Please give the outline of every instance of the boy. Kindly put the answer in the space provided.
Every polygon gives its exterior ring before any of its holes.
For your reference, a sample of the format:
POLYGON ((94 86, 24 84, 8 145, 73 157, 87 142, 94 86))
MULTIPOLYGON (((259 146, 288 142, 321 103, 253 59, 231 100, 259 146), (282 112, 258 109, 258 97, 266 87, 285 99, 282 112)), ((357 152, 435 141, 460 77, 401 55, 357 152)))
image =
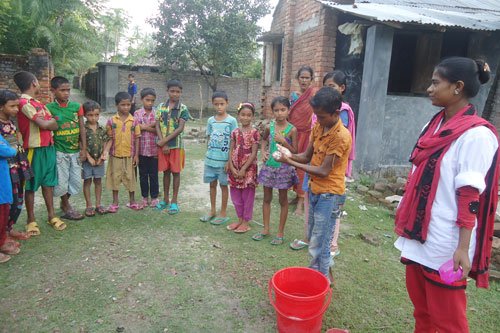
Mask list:
POLYGON ((127 89, 128 93, 131 97, 131 105, 130 114, 133 116, 136 109, 136 105, 137 85, 135 82, 135 77, 131 72, 128 76, 128 81, 129 81, 127 89))
POLYGON ((236 119, 227 113, 228 101, 228 97, 226 93, 222 91, 216 91, 212 97, 212 103, 217 114, 208 119, 206 133, 207 137, 208 147, 205 158, 204 177, 204 182, 210 184, 210 196, 211 210, 209 215, 205 215, 199 219, 203 222, 209 222, 215 225, 219 225, 229 221, 229 217, 226 216, 227 203, 228 199, 228 179, 227 175, 229 155, 230 137, 231 132, 238 127, 236 119), (222 202, 219 216, 216 215, 216 205, 217 185, 218 181, 220 186, 222 194, 222 202))
POLYGON ((305 152, 298 154, 291 154, 280 146, 281 156, 278 160, 304 170, 310 175, 309 188, 309 221, 308 226, 309 252, 311 259, 310 267, 322 273, 332 281, 330 266, 331 255, 330 250, 330 243, 335 227, 335 222, 340 212, 339 205, 343 203, 345 188, 345 176, 351 145, 351 136, 349 131, 343 126, 339 116, 342 97, 337 91, 330 87, 322 87, 310 101, 312 107, 317 118, 317 122, 312 131, 310 141, 305 152))
POLYGON ((30 164, 35 176, 27 182, 25 188, 25 198, 27 214, 27 223, 26 230, 32 237, 40 234, 39 227, 35 220, 34 211, 34 205, 35 193, 41 185, 48 216, 48 224, 52 226, 55 230, 61 231, 66 228, 66 224, 59 218, 55 216, 53 201, 53 188, 58 184, 56 162, 56 152, 54 144, 52 131, 58 130, 57 120, 53 118, 49 110, 40 102, 34 98, 39 91, 40 86, 35 76, 29 72, 22 71, 14 74, 14 81, 22 93, 19 106, 19 111, 17 118, 19 127, 23 140, 23 148, 27 151, 30 164))
POLYGON ((158 176, 158 155, 156 141, 157 136, 156 131, 156 127, 155 112, 153 112, 153 107, 156 97, 156 93, 154 89, 150 88, 145 88, 141 90, 140 94, 143 107, 135 112, 134 118, 141 130, 141 135, 139 143, 139 173, 142 198, 142 205, 154 207, 159 203, 158 198, 159 193, 158 176), (148 200, 151 196, 151 201, 148 200))
POLYGON ((111 141, 106 132, 106 129, 99 124, 100 106, 97 102, 91 101, 87 101, 83 105, 86 120, 85 127, 87 144, 86 159, 82 164, 82 177, 84 180, 83 190, 86 203, 85 216, 90 217, 95 216, 96 212, 101 215, 105 214, 107 211, 101 204, 102 184, 101 180, 104 176, 105 171, 104 166, 104 161, 108 158, 111 141), (94 182, 95 190, 95 211, 93 207, 90 193, 92 181, 94 182))
POLYGON ((169 80, 167 83, 167 92, 169 99, 164 103, 159 104, 156 111, 156 128, 158 136, 158 170, 164 174, 163 178, 164 200, 159 203, 157 209, 168 209, 168 213, 172 215, 179 213, 178 199, 178 195, 180 184, 180 173, 184 167, 185 161, 185 155, 182 140, 182 133, 184 129, 185 123, 190 117, 189 112, 186 106, 179 101, 182 93, 182 85, 180 81, 176 80, 169 80), (173 180, 173 191, 172 200, 169 202, 170 177, 171 173, 173 180))
POLYGON ((139 210, 143 208, 140 204, 136 203, 135 198, 136 179, 134 169, 138 163, 139 139, 141 132, 140 128, 136 123, 132 115, 130 115, 131 101, 130 95, 126 92, 118 92, 115 96, 115 102, 117 109, 117 113, 107 121, 106 128, 107 133, 111 140, 110 156, 106 173, 106 183, 108 188, 112 190, 113 196, 113 203, 109 206, 107 211, 111 213, 116 213, 119 207, 118 194, 120 184, 124 184, 125 188, 129 191, 129 202, 126 206, 134 210, 139 210))
POLYGON ((55 98, 54 102, 46 104, 46 106, 56 120, 59 128, 53 133, 54 144, 56 152, 58 184, 54 189, 54 197, 60 197, 61 201, 60 206, 63 213, 61 219, 74 220, 80 220, 85 217, 73 209, 69 201, 70 196, 80 192, 81 188, 81 163, 86 159, 86 147, 85 130, 83 116, 84 114, 82 106, 77 102, 69 101, 70 91, 70 82, 65 78, 60 76, 56 76, 50 80, 51 90, 55 98))

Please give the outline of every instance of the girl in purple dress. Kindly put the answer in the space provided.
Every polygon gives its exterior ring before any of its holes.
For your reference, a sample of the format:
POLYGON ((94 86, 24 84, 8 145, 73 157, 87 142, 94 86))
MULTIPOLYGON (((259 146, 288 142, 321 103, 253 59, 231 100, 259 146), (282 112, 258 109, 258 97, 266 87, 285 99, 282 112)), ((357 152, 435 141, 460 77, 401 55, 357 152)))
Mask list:
POLYGON ((277 234, 271 242, 274 245, 279 245, 283 243, 284 237, 284 229, 288 213, 288 202, 287 193, 288 189, 298 183, 298 178, 294 167, 284 163, 277 162, 273 157, 273 153, 277 151, 277 143, 289 149, 292 153, 296 153, 298 144, 297 137, 297 131, 295 127, 287 121, 290 105, 289 100, 285 97, 280 96, 273 99, 271 105, 275 119, 266 127, 262 139, 263 165, 258 177, 258 182, 263 185, 264 189, 263 210, 263 221, 264 227, 263 231, 256 234, 251 238, 259 242, 270 234, 270 213, 273 188, 279 190, 279 200, 281 208, 280 215, 280 221, 277 234))

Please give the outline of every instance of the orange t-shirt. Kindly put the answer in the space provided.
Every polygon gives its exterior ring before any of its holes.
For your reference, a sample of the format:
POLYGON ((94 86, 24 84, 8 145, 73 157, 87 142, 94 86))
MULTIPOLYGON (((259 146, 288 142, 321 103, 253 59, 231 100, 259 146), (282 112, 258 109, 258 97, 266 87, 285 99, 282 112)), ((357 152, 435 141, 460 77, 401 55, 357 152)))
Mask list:
POLYGON ((345 194, 345 173, 347 168, 349 155, 351 148, 352 141, 350 132, 345 128, 340 120, 327 132, 323 134, 324 128, 318 123, 313 127, 310 140, 313 144, 313 154, 310 164, 313 166, 321 166, 324 160, 327 155, 335 155, 334 164, 328 176, 323 178, 318 176, 310 175, 309 185, 313 194, 318 194, 329 193, 341 195, 345 194))

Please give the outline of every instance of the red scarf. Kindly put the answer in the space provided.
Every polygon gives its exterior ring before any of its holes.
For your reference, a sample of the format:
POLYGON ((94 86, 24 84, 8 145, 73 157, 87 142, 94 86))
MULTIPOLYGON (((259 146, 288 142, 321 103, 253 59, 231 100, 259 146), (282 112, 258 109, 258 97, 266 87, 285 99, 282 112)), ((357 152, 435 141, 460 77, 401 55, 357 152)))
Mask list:
MULTIPOLYGON (((476 110, 471 104, 463 108, 440 128, 438 127, 444 116, 444 110, 437 113, 423 131, 415 146, 410 158, 416 169, 409 174, 405 193, 396 214, 395 225, 395 232, 402 237, 417 240, 422 243, 426 241, 431 215, 431 211, 440 177, 440 165, 443 157, 453 142, 469 129, 479 126, 487 126, 496 136, 496 129, 490 123, 476 115, 476 110)), ((498 197, 498 171, 497 152, 485 179, 487 187, 480 197, 480 207, 477 219, 478 223, 476 233, 476 247, 470 276, 476 279, 476 286, 481 287, 488 287, 488 269, 490 258, 495 214, 498 197)))

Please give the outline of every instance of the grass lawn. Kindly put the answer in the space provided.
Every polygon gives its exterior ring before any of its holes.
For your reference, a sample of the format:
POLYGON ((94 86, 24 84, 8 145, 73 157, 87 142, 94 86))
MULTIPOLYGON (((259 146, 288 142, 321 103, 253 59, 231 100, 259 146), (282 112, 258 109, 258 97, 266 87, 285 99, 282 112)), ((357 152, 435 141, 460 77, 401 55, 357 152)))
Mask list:
MULTIPOLYGON (((22 252, 0 268, 0 332, 268 332, 274 332, 276 328, 274 311, 267 297, 267 284, 274 272, 288 266, 304 266, 308 264, 307 251, 292 251, 287 245, 289 241, 303 236, 303 219, 290 215, 285 233, 286 245, 270 246, 269 241, 255 242, 250 236, 261 228, 253 223, 250 233, 239 235, 227 231, 225 227, 201 223, 198 219, 208 208, 208 185, 202 184, 204 144, 189 143, 187 147, 187 164, 182 176, 180 199, 181 213, 175 216, 149 209, 137 213, 125 208, 127 193, 121 190, 121 208, 117 213, 70 223, 64 232, 55 232, 45 222, 45 209, 37 192, 37 217, 43 234, 23 243, 22 252)), ((332 302, 324 317, 323 328, 340 327, 355 332, 411 332, 413 323, 412 310, 404 285, 404 267, 399 263, 398 252, 394 248, 393 221, 387 209, 365 201, 350 189, 346 206, 347 216, 342 223, 340 241, 341 253, 334 268, 335 285, 332 302), (380 243, 372 246, 361 239, 360 234, 369 234, 380 243), (358 205, 366 205, 368 211, 359 210, 358 205)), ((492 283, 490 290, 477 290, 472 282, 467 291, 469 299, 469 319, 472 332, 494 332, 499 330, 500 306, 500 284, 492 283)), ((272 230, 276 233, 279 205, 275 195, 272 213, 272 230)), ((254 220, 261 220, 262 191, 257 192, 254 220)), ((75 196, 75 206, 84 210, 83 195, 75 196)), ((110 192, 106 190, 103 203, 110 204, 110 192)), ((24 212, 16 228, 24 227, 25 217, 24 212)), ((235 219, 234 209, 229 207, 230 216, 235 219)))

